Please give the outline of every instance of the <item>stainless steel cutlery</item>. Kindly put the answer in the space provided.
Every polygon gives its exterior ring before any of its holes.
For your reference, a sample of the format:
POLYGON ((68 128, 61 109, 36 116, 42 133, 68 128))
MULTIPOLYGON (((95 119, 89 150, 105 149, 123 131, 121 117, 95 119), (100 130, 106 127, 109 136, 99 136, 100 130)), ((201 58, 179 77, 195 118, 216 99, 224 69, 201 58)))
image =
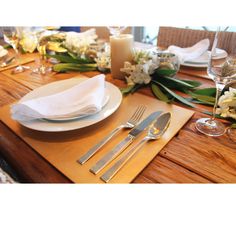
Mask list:
POLYGON ((116 128, 109 134, 93 147, 85 154, 79 159, 77 161, 78 163, 83 164, 87 161, 99 150, 115 135, 121 130, 125 128, 129 128, 130 129, 132 128, 139 122, 143 115, 146 109, 147 108, 143 105, 140 105, 135 111, 128 121, 126 123, 122 124, 116 128))
POLYGON ((146 142, 150 140, 154 140, 158 139, 164 134, 170 123, 171 118, 171 114, 169 112, 163 114, 159 116, 156 120, 150 127, 146 136, 126 153, 122 156, 120 158, 116 163, 101 176, 101 179, 106 182, 107 182, 112 179, 112 178, 131 158, 143 145, 146 142))
POLYGON ((135 127, 135 128, 130 131, 127 137, 114 147, 114 149, 109 152, 93 166, 90 170, 92 173, 96 174, 100 171, 125 149, 125 148, 129 146, 135 138, 153 122, 162 112, 163 111, 158 111, 151 114, 136 126, 135 127))

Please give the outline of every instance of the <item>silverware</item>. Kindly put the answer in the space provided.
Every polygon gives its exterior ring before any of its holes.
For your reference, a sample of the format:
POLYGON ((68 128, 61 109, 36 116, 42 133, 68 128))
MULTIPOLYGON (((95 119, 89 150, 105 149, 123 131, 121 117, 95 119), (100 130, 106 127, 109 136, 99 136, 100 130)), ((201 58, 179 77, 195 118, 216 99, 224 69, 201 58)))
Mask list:
POLYGON ((115 135, 122 129, 127 128, 131 129, 132 128, 138 123, 143 115, 146 108, 144 105, 140 105, 142 106, 138 106, 138 107, 128 121, 124 124, 122 124, 116 128, 109 134, 98 143, 94 146, 85 154, 79 159, 77 161, 78 163, 83 164, 87 161, 101 148, 115 135))
POLYGON ((101 176, 101 179, 106 182, 107 182, 112 179, 115 174, 125 165, 138 150, 142 147, 144 143, 150 140, 155 140, 160 138, 164 133, 168 127, 170 123, 171 118, 171 114, 169 112, 164 114, 163 114, 157 118, 157 119, 150 127, 146 136, 138 143, 133 147, 125 154, 109 169, 101 176))
POLYGON ((128 136, 118 144, 115 146, 113 150, 109 152, 93 166, 90 170, 92 173, 96 174, 101 170, 108 164, 117 156, 127 147, 131 144, 133 140, 155 120, 162 112, 163 111, 159 111, 152 113, 133 129, 129 132, 128 136))
POLYGON ((0 69, 1 68, 5 67, 12 62, 15 58, 16 57, 12 57, 6 60, 6 61, 1 63, 0 65, 0 69))

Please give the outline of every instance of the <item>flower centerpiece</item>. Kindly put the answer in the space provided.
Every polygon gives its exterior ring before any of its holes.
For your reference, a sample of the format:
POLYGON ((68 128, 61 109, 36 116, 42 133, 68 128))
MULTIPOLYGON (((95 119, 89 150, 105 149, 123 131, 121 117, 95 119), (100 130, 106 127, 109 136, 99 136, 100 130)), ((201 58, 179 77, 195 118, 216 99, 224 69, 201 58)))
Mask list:
POLYGON ((194 104, 187 99, 174 92, 173 89, 178 90, 185 93, 189 93, 194 91, 200 84, 199 82, 195 81, 187 80, 183 80, 176 78, 176 73, 178 72, 180 64, 177 56, 171 53, 159 52, 161 53, 154 53, 141 50, 136 50, 138 51, 134 51, 133 60, 132 62, 124 62, 124 68, 120 69, 126 74, 127 87, 121 90, 125 94, 132 93, 139 89, 143 87, 150 86, 153 93, 157 98, 161 100, 169 103, 176 100, 190 107, 194 107, 194 104))
POLYGON ((109 52, 109 48, 104 45, 98 44, 95 29, 91 29, 82 33, 72 32, 62 32, 50 36, 44 39, 48 41, 47 46, 47 50, 48 52, 47 57, 56 59, 58 63, 53 66, 53 70, 57 72, 64 72, 72 70, 81 72, 88 71, 99 70, 103 71, 108 69, 110 62, 109 58, 110 54, 109 52))

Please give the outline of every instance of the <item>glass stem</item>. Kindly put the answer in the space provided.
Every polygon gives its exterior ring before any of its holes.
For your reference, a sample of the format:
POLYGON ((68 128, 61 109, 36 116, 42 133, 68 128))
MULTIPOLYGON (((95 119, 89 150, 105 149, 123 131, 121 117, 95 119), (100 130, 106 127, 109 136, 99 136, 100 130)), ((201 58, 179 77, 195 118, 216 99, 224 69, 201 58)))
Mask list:
POLYGON ((22 67, 22 63, 20 55, 19 57, 19 52, 17 48, 15 47, 13 47, 13 48, 15 52, 16 59, 19 67, 22 67))
POLYGON ((216 114, 216 110, 218 106, 218 102, 220 94, 221 94, 222 88, 222 84, 220 84, 216 82, 216 93, 214 106, 213 108, 213 112, 211 120, 215 120, 216 114))

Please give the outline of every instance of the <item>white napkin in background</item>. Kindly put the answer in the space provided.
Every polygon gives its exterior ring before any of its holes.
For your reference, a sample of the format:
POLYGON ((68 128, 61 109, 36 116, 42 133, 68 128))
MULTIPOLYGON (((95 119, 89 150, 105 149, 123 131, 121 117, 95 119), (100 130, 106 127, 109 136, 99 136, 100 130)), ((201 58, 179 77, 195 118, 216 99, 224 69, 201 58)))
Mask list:
POLYGON ((177 46, 172 45, 168 47, 167 51, 168 51, 175 54, 179 57, 181 63, 185 61, 187 61, 192 60, 197 58, 207 51, 209 47, 210 43, 209 39, 203 39, 191 47, 186 48, 182 48, 177 46))
POLYGON ((80 117, 94 114, 98 112, 102 109, 104 96, 105 96, 105 76, 102 74, 89 79, 83 81, 77 85, 58 93, 51 95, 30 100, 12 105, 11 110, 13 120, 26 121, 43 118, 52 119, 76 117, 80 117))
POLYGON ((75 48, 79 48, 82 46, 88 46, 91 44, 95 43, 98 36, 97 37, 96 30, 93 28, 86 31, 80 33, 71 31, 72 32, 66 32, 65 46, 70 48, 70 46, 73 50, 75 48))

